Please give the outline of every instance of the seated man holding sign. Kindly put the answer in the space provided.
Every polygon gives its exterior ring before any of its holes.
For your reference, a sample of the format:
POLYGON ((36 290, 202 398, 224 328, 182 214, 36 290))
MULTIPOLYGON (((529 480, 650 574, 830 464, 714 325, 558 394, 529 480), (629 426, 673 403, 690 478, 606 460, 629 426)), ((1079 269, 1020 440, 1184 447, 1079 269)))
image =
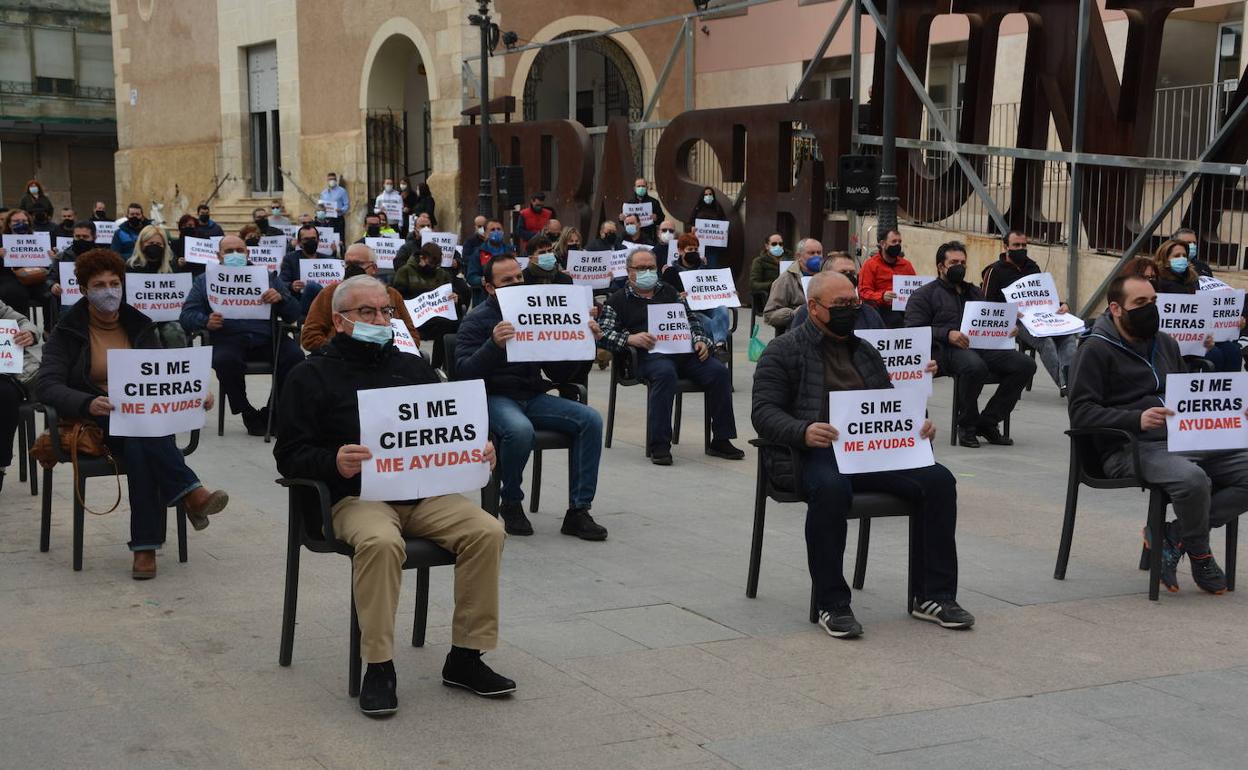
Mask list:
POLYGON ((916 388, 893 389, 888 370, 875 347, 853 335, 860 302, 849 279, 830 271, 816 275, 809 286, 808 321, 768 344, 756 368, 752 401, 752 422, 759 436, 801 452, 802 478, 793 480, 808 502, 806 533, 808 559, 820 626, 835 639, 861 636, 862 628, 850 609, 851 593, 843 575, 843 557, 846 540, 846 512, 851 509, 854 492, 884 492, 898 496, 918 506, 920 544, 915 545, 913 617, 949 628, 970 628, 975 618, 957 604, 956 481, 951 473, 932 459, 930 441, 936 433, 931 422, 922 416, 926 395, 916 388), (867 414, 865 407, 882 406, 863 398, 877 389, 911 401, 911 416, 881 414, 869 420, 830 419, 831 403, 840 391, 853 391, 857 401, 853 414, 867 414), (886 469, 863 472, 845 471, 837 455, 850 450, 886 469), (923 456, 906 457, 912 451, 923 456))
MULTIPOLYGON (((332 297, 341 284, 333 284, 320 292, 310 308, 300 332, 300 344, 305 350, 314 351, 328 342, 336 333, 332 315, 332 297)), ((352 244, 346 251, 345 259, 344 280, 359 275, 375 276, 378 269, 372 250, 364 244, 352 244)), ((400 293, 392 287, 387 287, 390 303, 396 310, 395 318, 403 323, 415 343, 419 344, 421 339, 400 293)))
POLYGON ((233 414, 241 414, 249 435, 265 435, 269 419, 267 409, 255 410, 248 398, 245 381, 245 362, 262 361, 275 364, 275 393, 279 393, 286 376, 294 365, 304 358, 298 345, 284 333, 275 340, 270 315, 275 310, 280 318, 291 323, 298 321, 300 314, 299 304, 289 293, 287 286, 276 273, 249 263, 245 243, 236 236, 224 236, 219 245, 222 269, 207 268, 204 274, 195 278, 181 314, 181 323, 189 334, 204 330, 210 331, 213 351, 212 365, 233 414))
POLYGON ((602 330, 601 347, 616 353, 631 347, 638 349, 638 375, 648 383, 647 423, 650 445, 647 449, 654 465, 671 466, 672 413, 679 378, 687 377, 706 389, 706 408, 711 414, 712 440, 705 450, 708 455, 733 460, 741 460, 745 454, 730 442, 737 434, 731 396, 731 376, 725 364, 711 356, 713 342, 706 334, 701 322, 671 285, 660 281, 654 254, 650 250, 636 249, 627 256, 628 282, 625 287, 610 295, 601 309, 599 322, 602 330), (653 322, 663 306, 667 307, 666 317, 653 322))
MULTIPOLYGON (((1170 591, 1178 591, 1176 568, 1184 555, 1188 556, 1194 582, 1205 591, 1219 595, 1227 589, 1227 578, 1212 556, 1209 541, 1210 530, 1224 525, 1248 509, 1248 451, 1241 449, 1209 451, 1170 450, 1183 426, 1168 423, 1225 405, 1239 417, 1244 410, 1243 399, 1232 393, 1209 393, 1209 398, 1180 406, 1182 415, 1167 407, 1189 393, 1167 393, 1166 381, 1187 372, 1177 342, 1159 329, 1160 319, 1154 287, 1145 279, 1120 275, 1108 284, 1108 311, 1097 319, 1087 340, 1078 348, 1072 368, 1068 408, 1071 428, 1115 428, 1136 435, 1142 481, 1162 487, 1171 500, 1177 519, 1166 526, 1162 555, 1162 581, 1170 591)), ((1096 440, 1104 470, 1112 476, 1126 476, 1135 474, 1132 447, 1124 441, 1106 438, 1096 440)), ((1222 379, 1241 375, 1208 375, 1222 379)))
MULTIPOLYGON (((421 495, 422 484, 445 487, 445 475, 480 469, 478 462, 455 465, 442 461, 435 467, 428 456, 409 455, 405 470, 383 480, 373 453, 393 448, 423 453, 452 446, 449 440, 432 444, 424 435, 467 435, 474 426, 447 428, 430 415, 425 401, 414 397, 393 410, 393 416, 381 415, 383 432, 362 433, 360 408, 385 397, 387 391, 440 385, 440 378, 423 357, 403 354, 392 343, 390 320, 394 309, 384 284, 370 276, 355 276, 339 284, 331 300, 336 335, 292 371, 284 396, 288 405, 281 414, 274 454, 279 472, 288 477, 322 480, 330 489, 334 534, 353 548, 353 587, 361 634, 361 651, 366 667, 359 699, 359 709, 369 716, 384 716, 397 711, 396 676, 393 661, 394 624, 405 557, 404 536, 426 538, 456 554, 451 647, 442 672, 443 683, 488 697, 514 692, 515 682, 492 671, 481 659, 482 652, 496 648, 498 637, 498 584, 504 533, 497 520, 458 494, 421 495), (385 500, 371 495, 370 483, 385 483, 387 492, 395 485, 417 492, 403 499, 385 500)), ((485 440, 480 461, 493 465, 493 448, 485 440)), ((460 403, 458 413, 468 412, 472 405, 460 403)), ((456 413, 452 407, 443 407, 443 413, 456 413)))
POLYGON ((1002 435, 997 425, 1013 410, 1036 369, 1035 361, 1013 347, 1016 318, 1008 318, 1006 324, 1010 330, 1005 347, 994 349, 979 348, 962 329, 968 303, 981 302, 983 297, 979 289, 965 281, 967 258, 966 247, 955 240, 939 246, 936 256, 938 279, 919 288, 910 296, 905 313, 905 325, 909 327, 931 326, 933 339, 933 356, 939 362, 940 374, 958 377, 958 391, 954 396, 959 402, 958 442, 963 447, 976 448, 981 446, 977 436, 983 436, 993 445, 1013 445, 1013 440, 1002 435), (1001 379, 994 394, 981 413, 977 400, 991 374, 1001 379))
POLYGON ((589 541, 604 541, 609 533, 589 513, 596 491, 602 445, 602 420, 597 411, 576 401, 546 393, 554 384, 568 382, 583 365, 544 358, 540 352, 566 344, 569 338, 584 336, 570 344, 584 343, 586 362, 594 356, 592 332, 598 327, 588 319, 590 292, 579 287, 552 285, 533 290, 532 300, 551 299, 539 312, 521 312, 508 321, 499 293, 523 285, 523 273, 514 255, 495 256, 485 265, 483 285, 490 298, 473 308, 463 320, 458 333, 455 370, 456 380, 484 379, 488 398, 490 429, 500 440, 501 514, 509 534, 527 536, 534 530, 523 509, 522 475, 533 448, 535 428, 568 434, 572 440, 569 456, 571 479, 567 511, 560 532, 589 541), (569 293, 584 298, 583 307, 578 310, 566 302, 569 293), (521 344, 536 349, 538 356, 520 355, 521 344))

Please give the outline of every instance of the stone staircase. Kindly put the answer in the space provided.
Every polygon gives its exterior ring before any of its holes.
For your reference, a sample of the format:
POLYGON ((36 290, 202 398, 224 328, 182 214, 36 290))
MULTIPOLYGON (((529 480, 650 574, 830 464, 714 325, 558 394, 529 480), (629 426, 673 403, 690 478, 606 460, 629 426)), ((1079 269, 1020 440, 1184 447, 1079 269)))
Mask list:
POLYGON ((222 228, 226 234, 237 234, 242 227, 253 222, 252 211, 256 208, 264 208, 267 212, 274 200, 272 196, 261 198, 243 198, 231 201, 216 200, 211 205, 211 216, 222 228))

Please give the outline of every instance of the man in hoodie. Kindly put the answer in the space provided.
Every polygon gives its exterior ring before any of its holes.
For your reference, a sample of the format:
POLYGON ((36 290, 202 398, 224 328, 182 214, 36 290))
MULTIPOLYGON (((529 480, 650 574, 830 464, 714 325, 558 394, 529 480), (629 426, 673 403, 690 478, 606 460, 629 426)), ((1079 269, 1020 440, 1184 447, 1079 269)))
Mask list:
POLYGON ((1002 435, 998 426, 1012 411, 1035 371, 1037 365, 1031 358, 1016 350, 970 349, 968 337, 960 331, 966 302, 983 300, 983 295, 977 287, 965 281, 967 257, 965 244, 954 241, 940 245, 936 255, 938 278, 915 291, 908 300, 904 320, 907 327, 932 327, 933 356, 939 364, 939 373, 958 377, 958 441, 961 446, 975 448, 981 446, 977 436, 985 437, 991 445, 1013 445, 1013 440, 1002 435), (991 374, 997 376, 1000 383, 981 413, 977 400, 991 374))
MULTIPOLYGON (((900 496, 916 506, 922 546, 915 549, 913 617, 953 629, 970 628, 975 618, 957 604, 956 481, 952 473, 940 464, 906 470, 844 475, 839 471, 832 443, 838 439, 838 427, 829 423, 829 391, 892 388, 889 373, 874 346, 853 335, 861 304, 849 279, 833 271, 824 271, 811 280, 806 308, 810 320, 769 343, 757 365, 753 388, 751 418, 759 437, 787 446, 801 457, 801 477, 791 481, 807 500, 806 541, 819 625, 833 638, 854 638, 863 632, 850 607, 851 593, 842 573, 847 530, 845 512, 850 510, 855 492, 884 492, 900 496)), ((936 433, 930 419, 921 426, 920 436, 930 441, 936 433)))
MULTIPOLYGON (((1113 428, 1135 435, 1142 481, 1162 488, 1170 498, 1177 520, 1166 524, 1162 546, 1162 581, 1171 592, 1179 591, 1176 568, 1185 554, 1188 558, 1193 579, 1205 591, 1219 595, 1227 589, 1226 577, 1210 551, 1210 530, 1228 523, 1248 508, 1248 449, 1173 453, 1167 449, 1167 417, 1175 414, 1164 406, 1166 375, 1187 371, 1175 340, 1160 330, 1155 288, 1145 279, 1119 275, 1110 282, 1107 293, 1108 311, 1097 319, 1088 338, 1077 350, 1072 369, 1068 408, 1071 428, 1113 428)), ((1135 452, 1126 440, 1108 436, 1095 439, 1105 472, 1116 477, 1135 475, 1135 452)))
POLYGON ((128 260, 133 253, 139 233, 151 222, 143 216, 142 207, 137 203, 131 203, 127 208, 126 219, 117 228, 111 241, 110 248, 121 256, 123 260, 128 260))
MULTIPOLYGON (((497 520, 458 494, 397 501, 361 501, 360 466, 372 458, 369 449, 361 444, 358 394, 368 389, 436 383, 441 380, 422 356, 407 355, 394 347, 390 322, 394 308, 384 284, 371 277, 356 275, 338 285, 332 298, 333 338, 292 371, 283 401, 290 405, 279 422, 274 454, 279 472, 285 476, 320 480, 328 486, 335 535, 353 548, 353 594, 358 611, 363 661, 367 664, 357 705, 369 717, 388 716, 398 710, 397 680, 393 659, 394 629, 405 551, 404 536, 426 538, 455 554, 451 647, 442 670, 443 685, 463 688, 487 698, 515 692, 515 682, 495 672, 480 658, 498 645, 498 581, 505 533, 497 520)), ((494 448, 488 445, 484 459, 493 466, 494 448)))
POLYGON ((206 204, 202 204, 197 207, 197 222, 195 228, 194 236, 200 238, 205 238, 220 237, 225 234, 219 224, 212 220, 210 214, 210 207, 206 204))
POLYGON ((916 275, 914 267, 904 256, 901 233, 895 229, 888 229, 880 235, 877 252, 867 259, 860 272, 858 290, 862 300, 877 310, 889 328, 896 328, 906 325, 903 312, 892 310, 892 302, 896 296, 892 288, 893 275, 916 275))
POLYGON ((304 259, 320 259, 317 253, 319 234, 315 225, 307 224, 300 227, 296 235, 297 247, 284 255, 278 273, 279 277, 298 303, 300 310, 300 317, 306 316, 310 307, 323 288, 321 284, 314 282, 306 282, 300 279, 300 271, 299 262, 304 259))
MULTIPOLYGON (((1029 258, 1027 251, 1028 237, 1019 230, 1010 230, 1003 240, 1004 250, 997 261, 986 268, 983 274, 983 291, 986 301, 1005 302, 1004 290, 1024 276, 1042 273, 1038 264, 1029 258)), ((1036 350, 1049 375, 1059 388, 1060 395, 1064 397, 1067 393, 1069 368, 1078 346, 1079 334, 1038 338, 1032 335, 1021 323, 1018 328, 1018 336, 1027 345, 1036 350)), ((1059 313, 1069 313, 1069 308, 1063 301, 1059 306, 1059 313)))
POLYGON ((534 530, 523 509, 523 471, 534 446, 535 430, 548 430, 566 434, 571 438, 568 506, 560 533, 590 541, 604 541, 608 530, 595 522, 589 513, 596 491, 602 445, 602 419, 596 410, 580 402, 547 393, 558 383, 567 383, 579 364, 575 362, 560 363, 508 362, 506 344, 515 337, 515 326, 503 319, 496 293, 500 290, 525 283, 522 270, 514 256, 506 254, 492 258, 485 268, 484 285, 490 299, 472 309, 459 326, 454 370, 456 380, 484 379, 487 394, 491 432, 499 442, 501 516, 508 535, 531 536, 534 530))

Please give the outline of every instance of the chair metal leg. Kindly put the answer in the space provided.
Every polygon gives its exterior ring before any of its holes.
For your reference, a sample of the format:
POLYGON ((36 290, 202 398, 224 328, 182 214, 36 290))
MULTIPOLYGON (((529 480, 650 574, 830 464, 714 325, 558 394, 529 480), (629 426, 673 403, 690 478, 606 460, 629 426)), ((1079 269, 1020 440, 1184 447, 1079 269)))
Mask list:
POLYGON ((808 621, 813 624, 817 622, 818 615, 814 585, 812 583, 808 621))
POLYGON ((533 461, 532 488, 530 498, 530 513, 537 513, 539 506, 542 469, 542 449, 535 449, 533 453, 533 461))
POLYGON ((766 509, 766 480, 761 450, 758 454, 754 511, 754 518, 746 593, 747 597, 756 598, 760 571, 766 509))
POLYGON ((300 568, 300 548, 298 527, 303 524, 294 511, 289 514, 283 611, 279 655, 279 666, 289 667, 292 661, 294 636, 297 611, 300 568))
POLYGON ((219 384, 216 402, 218 411, 218 436, 223 436, 224 432, 226 405, 223 390, 219 384))
POLYGON ((85 522, 85 514, 84 507, 79 501, 85 498, 85 480, 75 474, 74 485, 77 490, 73 504, 73 544, 72 563, 74 571, 81 571, 83 558, 83 545, 85 522))
MULTIPOLYGON (((1150 491, 1148 522, 1151 535, 1150 539, 1153 544, 1159 545, 1163 542, 1166 501, 1162 493, 1157 490, 1150 491)), ((1152 547, 1150 554, 1149 599, 1156 602, 1159 598, 1159 590, 1162 559, 1162 547, 1152 547)))
POLYGON ((267 405, 268 405, 266 427, 264 438, 264 443, 270 443, 273 430, 273 417, 277 401, 276 394, 277 343, 275 343, 273 359, 273 372, 271 382, 271 389, 267 405))
POLYGON ((1225 572, 1227 580, 1227 591, 1235 591, 1235 576, 1237 556, 1237 542, 1238 516, 1226 524, 1226 543, 1225 572))
POLYGON ((918 592, 917 587, 918 576, 916 566, 916 560, 919 554, 917 546, 920 540, 920 532, 921 522, 918 515, 909 515, 908 520, 908 547, 907 570, 907 615, 914 610, 914 601, 918 592))
POLYGON ((870 537, 871 517, 861 517, 859 521, 858 541, 852 587, 856 590, 862 590, 865 580, 865 576, 870 537))
POLYGON ((678 391, 675 398, 672 437, 672 445, 679 445, 680 431, 682 420, 683 392, 678 391))
POLYGON ((491 473, 490 478, 486 486, 482 488, 481 495, 481 506, 483 510, 497 518, 499 509, 500 479, 497 466, 491 473))
POLYGON ((412 647, 423 647, 425 643, 430 584, 430 569, 427 567, 417 568, 417 584, 414 617, 412 643, 412 647))
POLYGON ((27 425, 26 415, 19 411, 17 438, 19 450, 18 454, 19 472, 19 481, 25 483, 28 479, 28 464, 29 456, 26 451, 28 430, 27 425))
POLYGON ((1011 420, 1011 415, 1007 414, 1004 419, 1003 428, 1003 438, 1010 438, 1011 420))
POLYGON ((361 681, 361 636, 356 605, 352 588, 350 612, 349 676, 348 687, 349 696, 354 698, 359 696, 361 681))
POLYGON ((1077 507, 1079 484, 1079 463, 1077 455, 1077 450, 1072 442, 1068 476, 1068 484, 1064 517, 1058 555, 1053 578, 1064 581, 1073 540, 1073 536, 1077 507))
POLYGON ((182 504, 178 504, 176 508, 176 517, 178 548, 178 558, 180 563, 187 563, 187 522, 185 508, 182 504))
POLYGON ((711 442, 711 419, 709 406, 705 401, 705 396, 704 399, 704 417, 703 421, 704 439, 704 451, 708 449, 711 442))
POLYGON ((958 377, 953 375, 952 380, 953 389, 951 415, 950 442, 950 446, 957 446, 958 435, 958 420, 959 416, 958 401, 958 377))
POLYGON ((613 433, 618 385, 613 363, 612 368, 612 374, 609 389, 609 400, 607 412, 607 418, 604 443, 604 448, 611 448, 613 433))
POLYGON ((49 468, 42 471, 44 479, 41 503, 41 518, 40 551, 45 552, 49 551, 50 543, 51 503, 53 469, 49 468))
POLYGON ((25 424, 25 439, 22 445, 23 453, 28 469, 31 495, 35 496, 39 494, 38 474, 39 470, 37 462, 29 455, 37 435, 36 427, 35 414, 32 410, 27 416, 25 424))

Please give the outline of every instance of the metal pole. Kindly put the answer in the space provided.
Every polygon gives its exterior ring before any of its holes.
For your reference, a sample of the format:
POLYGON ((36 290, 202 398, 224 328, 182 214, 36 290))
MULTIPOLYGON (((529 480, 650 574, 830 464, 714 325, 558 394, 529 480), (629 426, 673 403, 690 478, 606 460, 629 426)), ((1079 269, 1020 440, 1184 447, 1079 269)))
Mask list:
POLYGON ((480 169, 480 184, 478 198, 478 214, 491 217, 491 184, 489 124, 489 86, 490 82, 489 65, 489 39, 491 20, 489 13, 489 0, 478 0, 479 14, 469 17, 469 22, 480 27, 481 71, 480 93, 481 101, 480 169))
POLYGON ((693 92, 694 74, 694 26, 691 19, 684 27, 685 33, 684 42, 685 50, 684 73, 684 109, 688 111, 694 109, 694 96, 693 92))
POLYGON ((568 89, 568 120, 576 120, 577 96, 577 45, 574 41, 568 43, 568 66, 569 70, 568 89))
POLYGON ((897 94, 898 43, 897 38, 898 16, 898 0, 887 0, 887 16, 885 22, 884 83, 882 99, 882 111, 883 115, 881 173, 878 188, 877 206, 878 216, 878 232, 882 234, 897 227, 898 205, 896 167, 896 126, 895 105, 897 94))
POLYGON ((659 96, 667 81, 679 52, 684 43, 685 28, 691 23, 686 19, 677 33, 671 50, 659 75, 655 89, 645 106, 641 122, 648 121, 657 103, 659 96))
MULTIPOLYGON (((1083 148, 1085 127, 1085 107, 1087 86, 1085 73, 1090 22, 1090 15, 1093 11, 1090 0, 1080 0, 1080 16, 1077 29, 1077 48, 1071 150, 1077 157, 1083 148)), ((1082 182, 1080 170, 1076 160, 1070 164, 1070 188, 1068 216, 1069 236, 1067 275, 1067 296, 1069 301, 1074 302, 1078 292, 1079 251, 1081 234, 1081 212, 1082 182)))
POLYGON ((861 75, 861 29, 862 9, 859 0, 851 0, 853 7, 852 47, 851 56, 851 151, 856 153, 859 148, 859 114, 861 95, 860 83, 861 75))
POLYGON ((845 0, 840 10, 816 50, 810 62, 794 90, 790 99, 791 103, 798 100, 801 92, 809 80, 817 66, 822 60, 828 47, 839 30, 851 6, 856 4, 855 0, 845 0))

